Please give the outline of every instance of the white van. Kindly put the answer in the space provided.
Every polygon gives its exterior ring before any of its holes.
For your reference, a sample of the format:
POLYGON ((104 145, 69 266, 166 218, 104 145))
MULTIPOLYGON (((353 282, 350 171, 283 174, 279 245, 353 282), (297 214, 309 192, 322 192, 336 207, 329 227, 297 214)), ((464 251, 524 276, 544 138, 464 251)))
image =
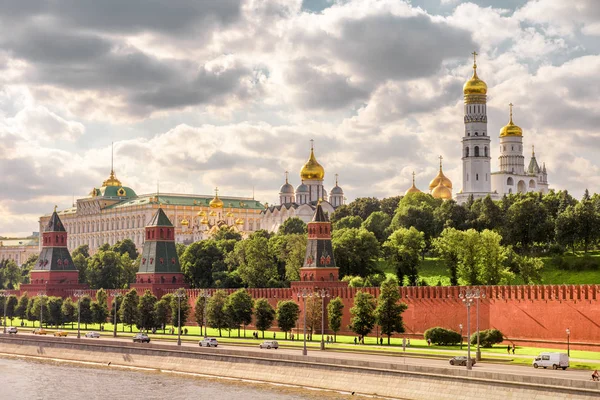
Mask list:
POLYGON ((567 354, 562 353, 542 352, 533 360, 532 364, 534 368, 542 367, 544 368, 551 367, 556 370, 556 369, 561 368, 565 371, 569 366, 569 358, 567 354))

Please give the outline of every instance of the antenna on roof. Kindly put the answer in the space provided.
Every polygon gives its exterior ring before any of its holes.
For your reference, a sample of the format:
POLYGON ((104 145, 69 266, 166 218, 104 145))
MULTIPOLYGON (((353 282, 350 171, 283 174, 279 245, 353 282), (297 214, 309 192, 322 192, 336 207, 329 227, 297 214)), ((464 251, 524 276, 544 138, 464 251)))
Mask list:
POLYGON ((114 173, 114 142, 111 142, 111 173, 114 173))
POLYGON ((255 187, 253 184, 252 199, 255 200, 255 187))
POLYGON ((72 206, 75 207, 75 206, 74 191, 72 194, 72 206))

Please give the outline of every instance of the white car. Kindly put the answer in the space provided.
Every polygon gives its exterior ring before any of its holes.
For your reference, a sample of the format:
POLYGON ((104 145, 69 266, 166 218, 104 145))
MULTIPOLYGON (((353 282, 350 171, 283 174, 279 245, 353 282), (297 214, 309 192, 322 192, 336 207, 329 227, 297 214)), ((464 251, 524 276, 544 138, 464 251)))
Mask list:
POLYGON ((87 332, 85 335, 86 338, 100 338, 100 334, 97 332, 91 331, 93 332, 87 332))
POLYGON ((10 326, 12 327, 7 327, 6 332, 9 334, 17 334, 18 330, 17 331, 17 327, 10 326))
POLYGON ((199 346, 202 347, 216 347, 218 346, 218 342, 216 338, 214 338, 206 337, 199 342, 199 346))

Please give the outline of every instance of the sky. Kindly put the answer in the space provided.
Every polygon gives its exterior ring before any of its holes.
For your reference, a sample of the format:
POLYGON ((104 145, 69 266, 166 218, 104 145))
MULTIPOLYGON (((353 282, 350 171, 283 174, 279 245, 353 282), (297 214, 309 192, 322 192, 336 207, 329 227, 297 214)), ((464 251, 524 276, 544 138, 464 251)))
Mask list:
POLYGON ((314 139, 316 157, 325 169, 325 188, 331 190, 337 174, 348 201, 365 196, 382 198, 402 194, 410 185, 413 170, 418 188, 425 190, 438 169, 438 156, 443 155, 445 172, 453 182, 455 192, 461 189, 461 139, 464 132, 462 86, 472 73, 472 51, 478 51, 478 75, 488 84, 488 130, 492 139, 492 172, 498 168, 498 132, 508 121, 508 103, 514 103, 514 122, 523 128, 527 165, 532 144, 539 162, 546 162, 551 188, 566 189, 579 199, 585 189, 600 192, 600 2, 593 0, 488 0, 472 1, 450 0, 133 0, 0 1, 0 236, 22 236, 37 230, 39 215, 71 206, 74 199, 84 197, 110 175, 112 141, 116 176, 139 194, 155 192, 158 180, 162 192, 212 195, 216 186, 222 196, 253 196, 264 202, 275 203, 287 169, 293 186, 300 184, 299 171, 309 155, 310 139, 314 139))

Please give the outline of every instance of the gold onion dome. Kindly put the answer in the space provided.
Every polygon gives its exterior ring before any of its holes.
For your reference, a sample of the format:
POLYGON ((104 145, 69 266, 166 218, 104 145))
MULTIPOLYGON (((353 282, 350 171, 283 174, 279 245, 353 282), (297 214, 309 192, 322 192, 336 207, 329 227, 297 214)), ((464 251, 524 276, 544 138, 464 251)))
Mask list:
POLYGON ((469 95, 473 94, 484 95, 487 93, 487 86, 485 82, 478 77, 476 69, 477 69, 476 59, 475 58, 477 54, 475 51, 473 54, 474 57, 473 72, 471 79, 466 82, 463 87, 463 91, 464 95, 469 95))
POLYGON ((442 170, 442 156, 440 156, 440 168, 438 173, 436 177, 431 181, 429 185, 429 189, 432 190, 435 188, 441 183, 447 188, 452 189, 452 183, 449 178, 447 178, 444 174, 442 170))
POLYGON ((232 211, 229 211, 226 215, 228 218, 235 216, 234 215, 232 211))
POLYGON ((102 185, 103 187, 114 186, 122 186, 121 182, 117 179, 115 175, 114 170, 111 169, 110 175, 108 179, 104 181, 102 185))
POLYGON ((213 217, 217 216, 217 212, 215 211, 211 211, 209 214, 209 216, 213 217))
POLYGON ((205 211, 199 211, 197 214, 197 216, 202 217, 206 216, 206 215, 205 211))
POLYGON ((452 193, 451 189, 446 186, 441 182, 440 181, 439 185, 434 188, 431 193, 432 196, 437 199, 447 200, 452 199, 452 193))
POLYGON ((509 105, 509 112, 510 116, 509 119, 509 123, 500 130, 500 137, 513 136, 522 136, 523 132, 521 128, 513 123, 512 113, 512 109, 513 105, 511 102, 509 105))
POLYGON ((212 208, 223 208, 224 203, 223 202, 218 196, 218 188, 216 188, 215 191, 215 197, 210 201, 209 206, 212 208))
POLYGON ((241 218, 239 218, 235 220, 235 224, 238 225, 242 225, 244 224, 244 220, 241 218))
POLYGON ((310 156, 308 160, 304 165, 301 170, 300 175, 302 180, 323 180, 325 174, 324 169, 317 161, 314 154, 314 149, 311 144, 311 149, 310 156))
POLYGON ((188 226, 189 224, 188 220, 184 218, 181 222, 181 225, 184 226, 188 226))
POLYGON ((200 221, 202 225, 208 225, 209 223, 208 219, 206 217, 206 216, 200 221))
POLYGON ((412 176, 413 174, 412 182, 412 186, 408 189, 406 190, 405 195, 407 195, 411 193, 423 193, 416 187, 415 182, 415 174, 413 171, 412 176))

